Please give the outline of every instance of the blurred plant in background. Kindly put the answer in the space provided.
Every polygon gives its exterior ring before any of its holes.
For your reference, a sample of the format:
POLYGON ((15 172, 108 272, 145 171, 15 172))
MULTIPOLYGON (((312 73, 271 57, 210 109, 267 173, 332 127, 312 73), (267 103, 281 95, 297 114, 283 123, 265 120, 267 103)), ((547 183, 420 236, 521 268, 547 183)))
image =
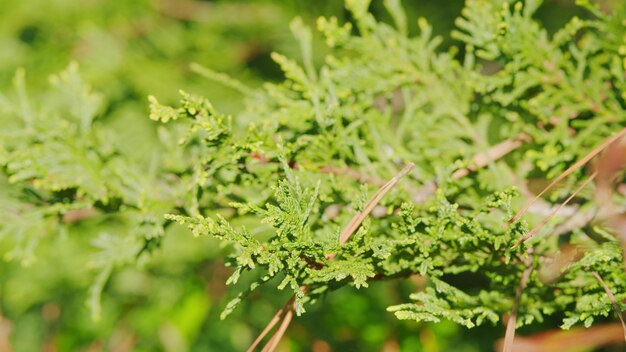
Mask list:
MULTIPOLYGON (((161 215, 179 207, 192 213, 212 205, 195 203, 197 190, 188 188, 191 166, 202 157, 191 148, 181 149, 178 142, 186 133, 184 125, 163 127, 149 120, 146 97, 151 94, 168 103, 178 99, 178 89, 208 96, 219 111, 238 113, 246 94, 215 80, 215 72, 223 72, 256 89, 262 82, 282 80, 282 70, 270 59, 273 51, 292 57, 301 57, 299 44, 289 32, 289 24, 296 15, 311 25, 321 15, 350 19, 341 1, 169 1, 165 0, 115 1, 30 0, 0 2, 0 252, 0 350, 9 343, 15 351, 55 350, 168 351, 200 350, 231 351, 244 350, 278 307, 288 299, 288 292, 276 295, 272 289, 261 288, 225 321, 219 321, 219 314, 231 297, 223 283, 232 272, 223 266, 220 243, 206 237, 192 238, 184 228, 167 222, 161 215), (211 70, 195 69, 189 67, 194 61, 211 70)), ((488 350, 502 333, 488 328, 470 331, 447 322, 434 325, 400 322, 384 308, 398 303, 424 283, 417 279, 388 285, 372 283, 366 294, 348 288, 335 293, 293 324, 287 344, 293 350, 342 351, 395 350, 488 350), (322 309, 326 303, 336 309, 322 309)), ((406 3, 409 33, 419 31, 415 20, 419 15, 430 19, 436 34, 444 34, 443 47, 459 44, 448 36, 463 5, 463 1, 436 2, 422 1, 406 3)), ((558 29, 574 14, 584 17, 589 14, 567 2, 547 2, 536 15, 550 28, 558 29)), ((314 35, 313 66, 319 66, 325 55, 321 37, 314 35)), ((373 2, 371 10, 384 21, 393 21, 380 2, 373 2)))

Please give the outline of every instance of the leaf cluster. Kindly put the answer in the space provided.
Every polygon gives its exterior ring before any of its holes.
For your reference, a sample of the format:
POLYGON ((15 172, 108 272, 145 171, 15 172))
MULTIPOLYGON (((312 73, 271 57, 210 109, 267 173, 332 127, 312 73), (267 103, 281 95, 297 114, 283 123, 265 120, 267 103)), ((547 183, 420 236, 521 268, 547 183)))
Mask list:
MULTIPOLYGON (((533 270, 520 302, 518 326, 542 321, 548 316, 565 316, 564 327, 610 314, 612 305, 590 271, 597 271, 615 292, 624 292, 626 277, 621 262, 621 247, 613 237, 598 242, 585 228, 576 229, 565 237, 539 235, 525 247, 511 249, 539 217, 505 226, 519 200, 513 187, 526 191, 533 181, 553 178, 619 129, 623 119, 624 44, 623 7, 610 14, 586 4, 595 17, 589 20, 574 18, 552 36, 533 17, 541 1, 468 1, 452 35, 462 47, 439 50, 440 40, 425 19, 418 19, 419 35, 407 37, 407 19, 397 1, 385 1, 395 26, 377 20, 368 12, 369 0, 352 0, 345 3, 355 21, 342 24, 335 18, 320 18, 317 23, 330 51, 321 69, 313 68, 311 31, 298 19, 290 26, 302 49, 301 64, 278 53, 272 56, 285 74, 284 82, 270 83, 250 97, 247 110, 231 120, 217 113, 207 101, 184 94, 180 108, 163 107, 152 98, 151 118, 165 121, 183 117, 189 129, 185 147, 201 146, 195 176, 199 204, 213 203, 208 213, 169 215, 169 219, 187 224, 196 235, 210 234, 233 246, 231 285, 248 271, 257 279, 226 307, 226 315, 251 291, 275 278, 279 289, 289 288, 295 294, 297 314, 303 313, 306 305, 343 286, 367 287, 372 280, 389 280, 418 275, 428 276, 432 286, 410 297, 414 302, 389 307, 399 319, 430 321, 448 319, 468 327, 500 321, 502 315, 512 310, 518 285, 529 264, 533 270), (417 165, 414 171, 392 191, 346 244, 337 242, 341 229, 375 189, 409 161, 417 165), (553 284, 541 280, 537 271, 559 251, 562 240, 578 243, 586 249, 582 260, 561 269, 564 276, 553 284), (520 142, 505 158, 480 165, 474 156, 490 152, 499 142, 520 142), (455 288, 454 277, 474 277, 474 283, 455 288), (465 167, 470 175, 458 178, 454 172, 465 167)), ((582 171, 571 175, 568 182, 577 183, 586 175, 582 171)))

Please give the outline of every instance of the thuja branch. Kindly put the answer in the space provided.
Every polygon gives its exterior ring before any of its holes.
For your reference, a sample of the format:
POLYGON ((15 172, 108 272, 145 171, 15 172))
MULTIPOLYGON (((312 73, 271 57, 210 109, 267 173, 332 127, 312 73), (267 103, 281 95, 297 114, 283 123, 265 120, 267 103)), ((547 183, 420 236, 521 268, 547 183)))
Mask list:
MULTIPOLYGON (((264 350, 274 349, 295 314, 301 315, 307 306, 329 292, 345 286, 366 287, 369 281, 415 274, 428 278, 428 287, 411 295, 408 302, 387 308, 400 319, 436 322, 446 319, 470 328, 485 323, 502 324, 502 315, 508 313, 506 344, 510 349, 516 325, 528 325, 551 316, 565 316, 562 326, 591 325, 596 317, 605 315, 610 306, 592 303, 607 294, 594 283, 587 270, 597 271, 620 300, 626 289, 619 230, 624 223, 624 195, 601 186, 611 201, 604 215, 594 211, 602 201, 590 191, 604 183, 624 183, 622 172, 585 174, 579 170, 625 135, 623 110, 624 69, 619 48, 608 28, 620 28, 621 16, 603 15, 588 21, 573 19, 552 37, 534 18, 535 5, 468 1, 453 35, 467 50, 441 50, 427 20, 420 20, 416 38, 377 20, 367 10, 369 1, 346 1, 355 23, 340 24, 337 18, 322 18, 317 23, 331 54, 317 72, 311 63, 313 44, 311 32, 298 19, 291 27, 302 51, 304 66, 278 53, 271 55, 286 75, 284 81, 265 85, 263 91, 254 94, 223 75, 194 66, 195 71, 245 93, 250 102, 236 119, 219 113, 206 99, 184 93, 179 107, 164 106, 151 97, 151 118, 188 125, 181 141, 193 164, 180 173, 189 175, 193 208, 188 206, 168 218, 188 225, 195 235, 210 234, 232 245, 229 264, 235 269, 228 283, 236 285, 241 275, 252 275, 251 282, 224 309, 226 317, 249 293, 279 277, 278 289, 290 289, 293 296, 251 346, 255 348, 275 329, 264 350), (558 271, 545 282, 532 270, 558 254, 569 259, 557 263, 558 271), (557 216, 567 236, 547 236, 527 242, 557 216), (498 63, 498 74, 486 75, 480 63, 498 63), (388 182, 384 181, 403 163, 413 163, 388 182), (463 289, 451 284, 450 276, 464 279, 463 289), (413 169, 401 187, 394 187, 399 177, 413 169), (550 184, 535 196, 530 186, 550 184), (567 248, 585 248, 579 254, 567 256, 567 248), (528 201, 523 206, 515 188, 519 188, 528 201), (585 214, 583 221, 568 221, 585 214)), ((403 17, 398 3, 385 1, 395 19, 403 17)))
MULTIPOLYGON (((364 210, 356 213, 341 233, 339 237, 339 244, 342 245, 347 242, 350 237, 356 231, 363 221, 386 194, 396 185, 398 181, 416 166, 412 163, 408 163, 401 171, 373 194, 364 207, 364 210)), ((282 322, 276 332, 261 351, 273 352, 275 348, 286 330, 293 316, 295 294, 286 304, 282 309, 278 311, 265 328, 248 349, 248 352, 253 351, 274 326, 282 319, 282 322)), ((336 257, 336 253, 326 254, 326 260, 331 260, 336 257)), ((300 288, 302 292, 306 292, 308 289, 307 285, 300 288)))

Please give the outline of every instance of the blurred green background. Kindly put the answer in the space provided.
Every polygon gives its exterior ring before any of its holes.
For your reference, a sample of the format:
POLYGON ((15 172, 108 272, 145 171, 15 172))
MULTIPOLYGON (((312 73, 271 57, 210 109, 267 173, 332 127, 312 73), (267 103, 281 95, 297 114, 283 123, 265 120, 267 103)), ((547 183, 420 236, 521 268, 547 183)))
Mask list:
MULTIPOLYGON (((0 2, 0 92, 10 91, 17 68, 25 68, 28 91, 35 97, 48 86, 48 76, 60 71, 73 61, 79 64, 81 74, 106 101, 98 119, 116 131, 115 143, 123 150, 139 159, 151 153, 158 143, 155 123, 148 119, 147 97, 150 93, 166 103, 177 100, 179 89, 209 97, 217 109, 234 114, 242 108, 242 96, 237 92, 193 73, 188 66, 192 61, 230 75, 253 87, 283 78, 279 69, 269 58, 273 50, 299 59, 299 48, 289 31, 289 23, 296 15, 312 26, 318 16, 336 16, 343 21, 350 20, 340 0, 208 1, 168 0, 107 1, 103 0, 7 0, 0 2)), ((184 228, 173 226, 168 229, 161 246, 147 261, 115 271, 102 293, 102 319, 93 321, 85 303, 95 274, 85 267, 92 237, 100 231, 101 223, 83 221, 70 227, 67 233, 47 234, 53 239, 39 245, 35 262, 27 268, 14 261, 0 262, 0 350, 9 346, 15 351, 239 351, 245 349, 288 297, 285 293, 261 288, 225 322, 218 315, 232 296, 224 283, 230 272, 221 259, 229 251, 213 239, 192 237, 184 228)), ((279 349, 285 351, 492 351, 494 341, 504 334, 499 328, 483 327, 470 331, 450 323, 431 325, 397 321, 384 307, 401 302, 421 282, 409 281, 373 283, 367 290, 334 292, 293 323, 279 349)), ((426 17, 444 38, 444 48, 454 45, 449 36, 464 1, 413 0, 403 2, 414 31, 418 17, 426 17)), ((585 17, 586 13, 567 0, 554 0, 545 2, 537 18, 552 32, 574 15, 585 17)), ((374 1, 371 9, 381 20, 389 19, 380 1, 374 1)), ((316 48, 317 65, 321 64, 326 50, 318 38, 316 48)))

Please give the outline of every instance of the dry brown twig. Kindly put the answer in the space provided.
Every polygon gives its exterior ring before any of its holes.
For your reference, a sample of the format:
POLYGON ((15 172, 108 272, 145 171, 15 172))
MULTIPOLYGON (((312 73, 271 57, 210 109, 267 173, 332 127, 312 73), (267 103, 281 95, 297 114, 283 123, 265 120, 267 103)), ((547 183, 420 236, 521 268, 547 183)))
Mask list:
POLYGON ((10 336, 13 330, 13 323, 9 320, 4 317, 3 316, 0 310, 0 351, 12 352, 12 347, 10 339, 10 336))
POLYGON ((534 202, 535 202, 544 194, 555 185, 569 175, 583 166, 613 143, 626 135, 626 128, 624 128, 606 140, 599 146, 597 147, 558 176, 545 188, 533 199, 529 201, 517 212, 513 218, 508 221, 509 225, 520 219, 534 202))
POLYGON ((282 318, 286 311, 292 309, 293 302, 295 301, 295 296, 292 296, 290 300, 277 312, 264 329, 255 340, 247 350, 247 352, 251 352, 255 350, 262 340, 271 330, 282 318))
POLYGON ((523 292, 529 280, 533 268, 532 261, 533 263, 532 248, 529 248, 526 253, 528 255, 522 260, 526 266, 519 284, 516 291, 516 294, 512 310, 507 321, 504 343, 502 351, 505 352, 511 352, 512 347, 515 335, 517 316, 523 292))
POLYGON ((461 168, 455 171, 452 175, 452 179, 459 179, 466 176, 470 173, 488 165, 489 163, 499 159, 526 143, 530 141, 530 137, 528 135, 521 133, 516 138, 504 140, 504 141, 491 147, 485 152, 476 154, 472 159, 473 164, 465 168, 461 168))
MULTIPOLYGON (((585 350, 590 350, 607 345, 619 343, 622 339, 622 329, 619 323, 612 323, 610 324, 595 324, 589 328, 573 328, 569 330, 555 329, 546 331, 528 336, 521 336, 517 337, 511 347, 511 352, 551 352, 556 351, 565 352, 569 352, 585 350)), ((503 342, 501 338, 496 345, 496 350, 502 350, 503 342)))
POLYGON ((348 224, 340 234, 339 243, 343 245, 358 228, 367 216, 376 206, 380 201, 397 183, 400 179, 412 170, 416 166, 412 163, 408 163, 400 172, 378 190, 368 201, 365 206, 363 211, 357 212, 348 224))
MULTIPOLYGON (((340 234, 339 243, 343 244, 348 241, 351 235, 355 233, 364 220, 380 201, 397 183, 400 179, 411 171, 416 166, 412 163, 408 163, 401 171, 373 194, 366 204, 363 210, 356 213, 340 234)), ((280 326, 263 348, 261 352, 273 352, 277 346, 288 327, 293 317, 295 294, 275 315, 262 332, 247 350, 247 352, 253 352, 259 344, 277 323, 282 320, 280 326)), ((333 253, 326 256, 329 261, 335 258, 337 254, 333 253)), ((300 289, 303 291, 309 290, 305 285, 300 289)))
POLYGON ((512 248, 516 248, 517 247, 531 238, 535 234, 539 231, 552 219, 556 216, 561 209, 565 206, 586 186, 597 176, 597 172, 595 172, 583 182, 566 200, 555 209, 554 209, 550 215, 546 217, 514 245, 512 248))
MULTIPOLYGON (((490 163, 495 161, 505 156, 531 140, 528 135, 521 133, 515 138, 505 140, 493 146, 486 151, 476 154, 472 159, 472 164, 467 167, 458 169, 450 176, 454 179, 459 179, 464 177, 477 170, 486 166, 490 163)), ((411 190, 412 198, 417 204, 425 201, 437 191, 437 181, 428 181, 419 189, 415 190, 411 190)))
POLYGON ((592 272, 594 277, 598 280, 604 289, 616 312, 622 326, 624 339, 626 343, 626 324, 620 308, 618 303, 614 295, 610 289, 596 271, 592 272))
POLYGON ((73 223, 78 222, 82 220, 90 218, 97 215, 97 211, 91 207, 86 208, 71 210, 67 211, 63 216, 63 222, 68 223, 73 223))
POLYGON ((278 329, 262 350, 261 352, 273 352, 277 346, 288 327, 292 319, 294 310, 292 305, 292 308, 288 310, 282 322, 278 329))

